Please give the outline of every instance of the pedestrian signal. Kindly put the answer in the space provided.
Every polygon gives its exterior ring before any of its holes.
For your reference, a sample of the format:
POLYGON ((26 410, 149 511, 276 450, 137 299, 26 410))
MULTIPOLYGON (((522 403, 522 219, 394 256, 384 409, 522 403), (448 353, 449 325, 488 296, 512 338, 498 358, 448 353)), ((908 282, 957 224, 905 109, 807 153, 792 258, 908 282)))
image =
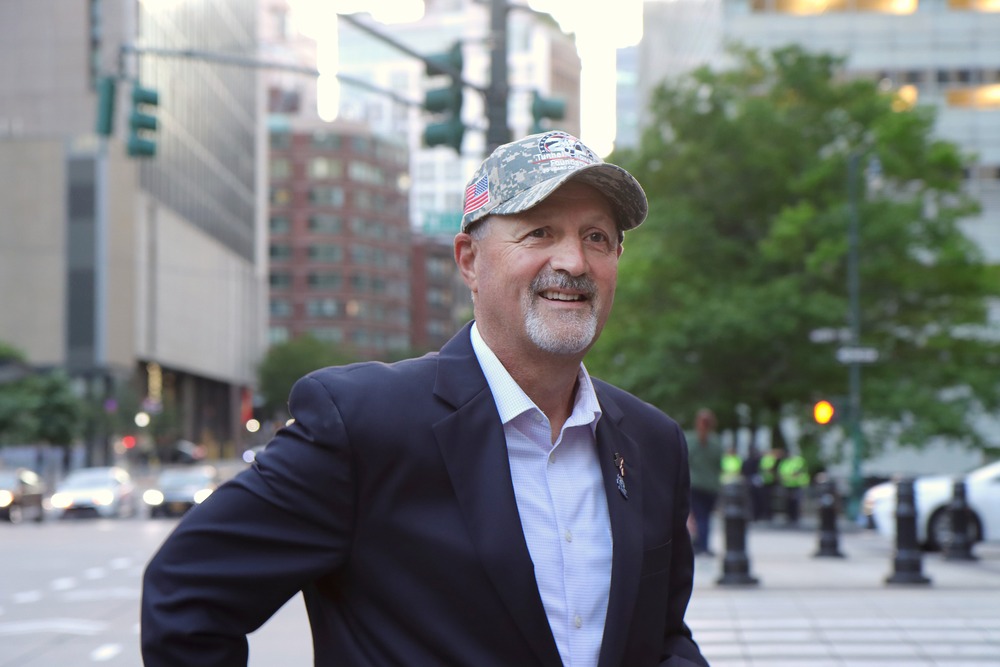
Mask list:
POLYGON ((832 422, 836 416, 836 410, 834 406, 830 401, 824 400, 820 400, 813 405, 813 415, 815 422, 821 425, 826 425, 832 422))

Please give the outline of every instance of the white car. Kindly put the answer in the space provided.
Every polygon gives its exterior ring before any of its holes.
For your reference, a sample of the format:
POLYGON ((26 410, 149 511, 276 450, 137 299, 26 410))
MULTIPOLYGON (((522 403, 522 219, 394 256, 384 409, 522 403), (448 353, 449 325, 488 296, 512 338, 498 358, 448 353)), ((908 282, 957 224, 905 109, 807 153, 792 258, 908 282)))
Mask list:
MULTIPOLYGON (((950 540, 951 522, 949 506, 954 501, 954 486, 957 479, 964 479, 967 503, 969 507, 968 534, 971 543, 982 541, 1000 542, 1000 460, 961 475, 956 476, 946 475, 918 477, 914 481, 914 497, 917 519, 917 537, 921 546, 929 550, 938 550, 950 540)), ((871 518, 877 531, 883 535, 895 539, 897 482, 886 482, 872 487, 865 492, 862 506, 864 514, 871 518)))
POLYGON ((83 468, 73 471, 58 485, 50 499, 50 504, 56 517, 63 518, 74 516, 119 517, 134 515, 136 510, 135 497, 135 488, 130 475, 125 469, 116 466, 83 468))

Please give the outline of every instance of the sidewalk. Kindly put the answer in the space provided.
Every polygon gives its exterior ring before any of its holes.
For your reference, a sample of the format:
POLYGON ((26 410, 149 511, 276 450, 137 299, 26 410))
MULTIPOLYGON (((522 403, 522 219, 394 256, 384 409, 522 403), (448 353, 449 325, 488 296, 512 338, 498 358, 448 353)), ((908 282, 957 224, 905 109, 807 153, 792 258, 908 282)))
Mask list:
POLYGON ((756 585, 719 585, 725 546, 721 520, 715 520, 712 544, 717 555, 696 559, 695 587, 686 620, 713 667, 1000 667, 1000 545, 977 545, 972 549, 977 561, 946 561, 939 553, 923 554, 922 573, 932 581, 928 584, 885 584, 885 579, 893 573, 894 543, 876 533, 849 526, 840 530, 839 550, 845 557, 815 557, 819 539, 814 523, 795 529, 759 524, 749 525, 746 542, 750 574, 760 582, 756 585))

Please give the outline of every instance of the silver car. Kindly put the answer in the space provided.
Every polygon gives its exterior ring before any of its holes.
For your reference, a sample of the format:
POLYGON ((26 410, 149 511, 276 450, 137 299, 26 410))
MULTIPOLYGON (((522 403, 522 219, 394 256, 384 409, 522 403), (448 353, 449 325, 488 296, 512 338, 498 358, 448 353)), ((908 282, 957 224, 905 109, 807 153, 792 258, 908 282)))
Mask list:
POLYGON ((132 516, 136 513, 135 488, 131 476, 124 468, 115 466, 83 468, 75 470, 59 483, 50 499, 50 503, 54 516, 58 518, 65 518, 77 516, 114 517, 132 516))

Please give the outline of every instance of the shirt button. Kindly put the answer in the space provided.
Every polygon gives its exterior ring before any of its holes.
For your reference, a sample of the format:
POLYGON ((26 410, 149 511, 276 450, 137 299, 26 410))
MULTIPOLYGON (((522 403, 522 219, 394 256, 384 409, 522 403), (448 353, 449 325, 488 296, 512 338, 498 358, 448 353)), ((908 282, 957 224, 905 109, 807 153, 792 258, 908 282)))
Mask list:
POLYGON ((564 536, 566 541, 571 543, 573 539, 571 531, 567 530, 566 529, 564 536))
POLYGON ((576 628, 581 628, 582 626, 582 618, 578 615, 577 614, 574 618, 574 624, 576 628))

